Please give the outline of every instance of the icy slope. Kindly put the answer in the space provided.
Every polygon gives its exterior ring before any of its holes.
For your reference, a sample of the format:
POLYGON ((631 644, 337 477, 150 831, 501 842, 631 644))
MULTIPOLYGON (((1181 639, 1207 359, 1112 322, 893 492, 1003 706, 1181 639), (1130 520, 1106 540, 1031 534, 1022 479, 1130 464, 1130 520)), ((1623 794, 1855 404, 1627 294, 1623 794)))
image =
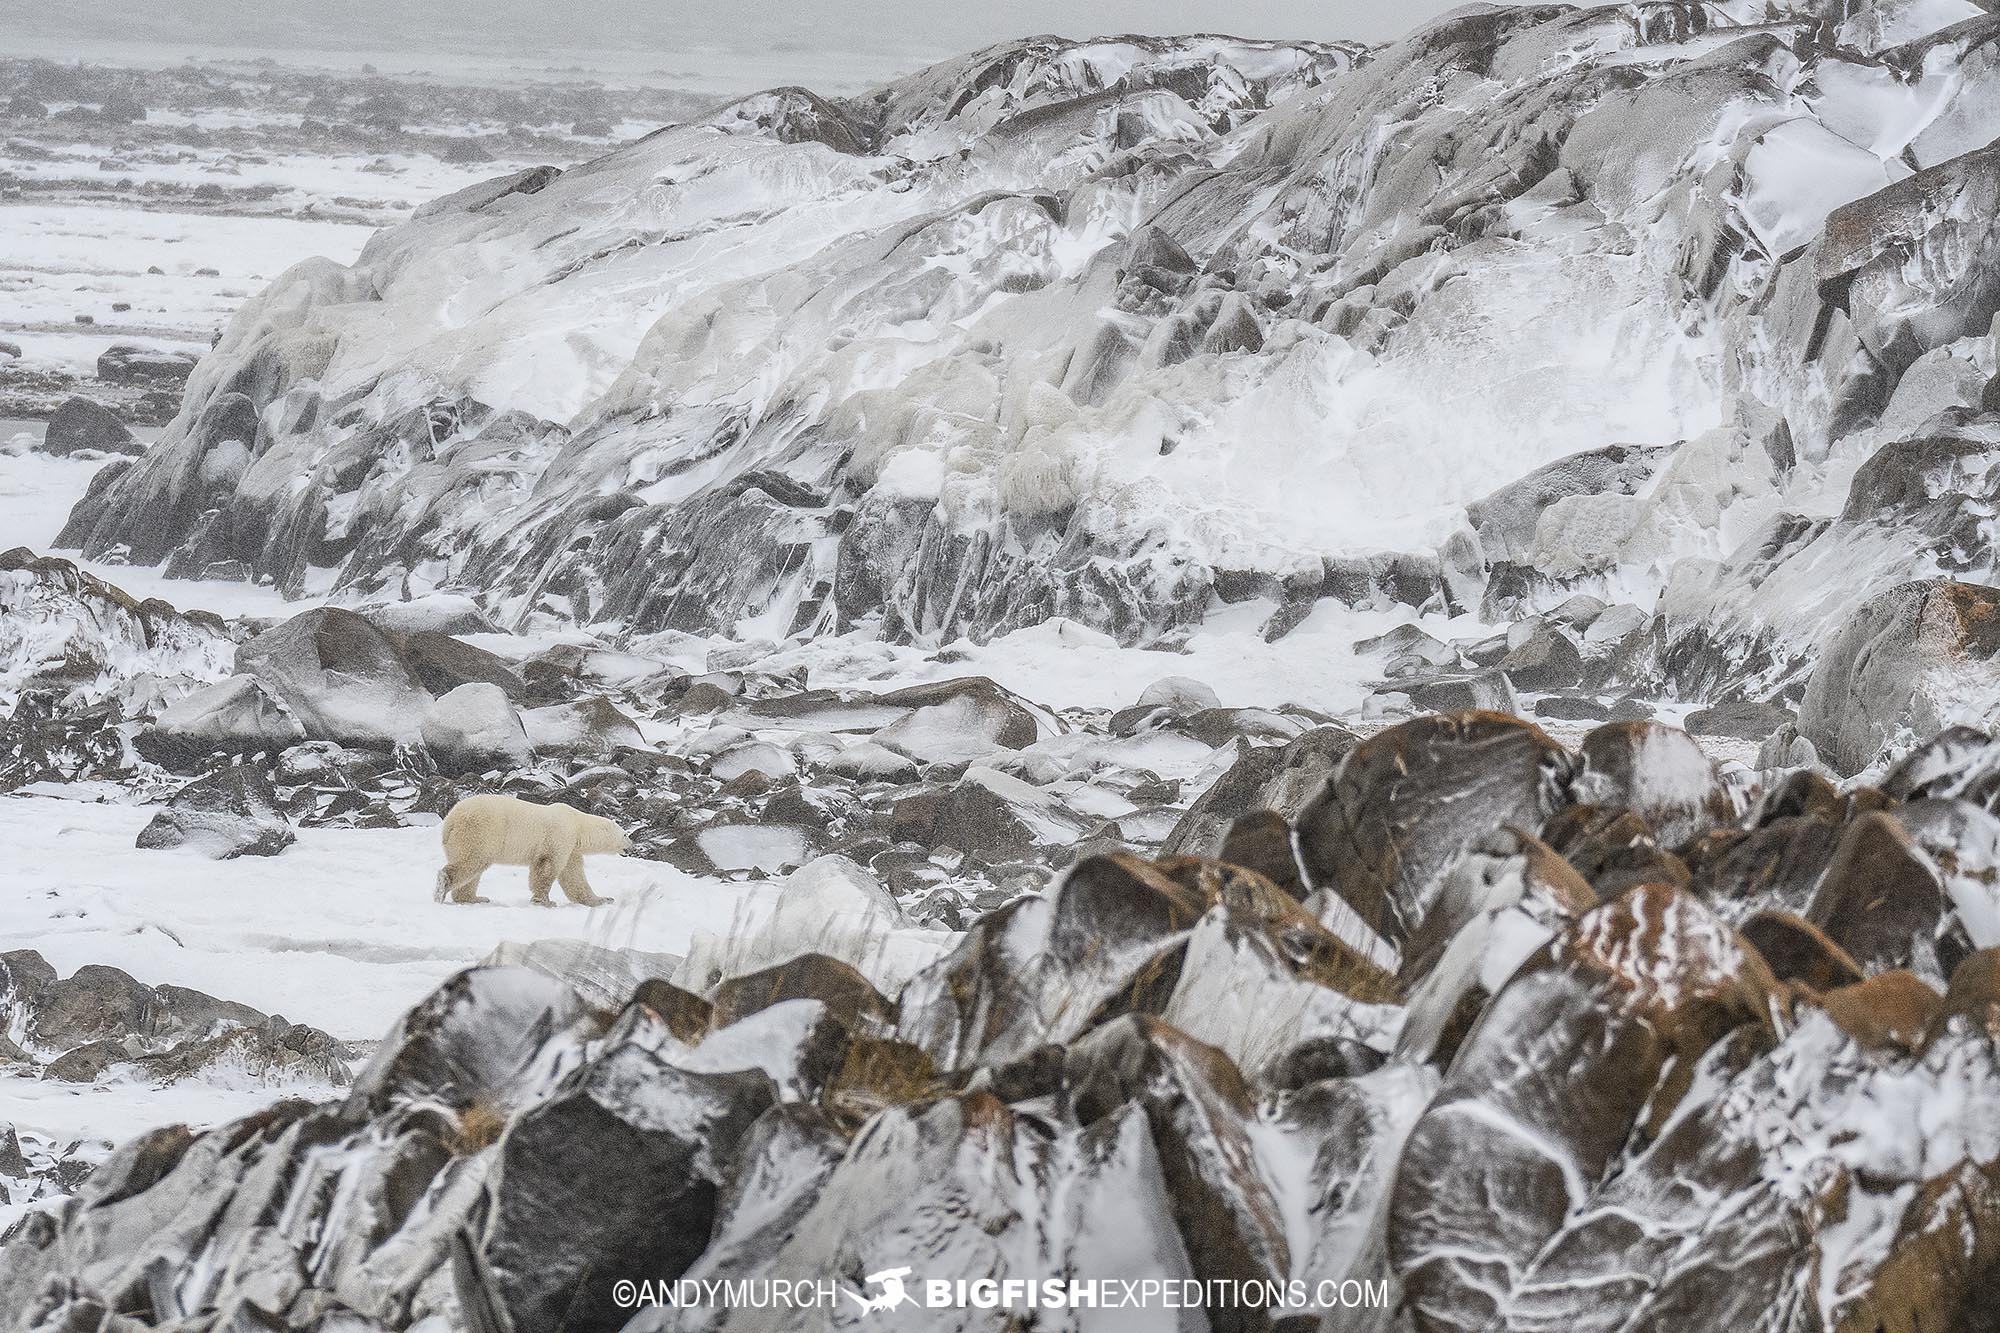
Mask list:
MULTIPOLYGON (((1840 513, 1858 466, 1954 407, 1974 414, 1993 370, 2000 18, 1943 0, 1824 13, 1812 4, 1469 8, 1381 50, 1192 39, 1025 40, 966 56, 850 101, 774 89, 561 174, 542 169, 461 191, 375 239, 355 266, 301 265, 249 306, 202 369, 160 447, 77 506, 63 540, 183 574, 250 572, 293 594, 475 589, 508 621, 538 608, 616 629, 719 631, 769 638, 861 626, 893 639, 981 638, 1061 614, 1137 644, 1173 635, 1223 600, 1273 599, 1267 635, 1288 633, 1316 599, 1526 614, 1582 589, 1653 615, 1664 653, 1622 655, 1628 684, 1695 697, 1799 690, 1816 642, 1872 591, 1930 571, 1908 493, 1868 521, 1840 513), (1573 480, 1508 509, 1515 531, 1467 515, 1550 464, 1573 480), (1616 447, 1647 463, 1610 484, 1561 460, 1616 447)), ((1943 567, 1987 577, 1976 554, 1943 567)), ((1983 472, 1959 488, 1984 505, 1983 472)))

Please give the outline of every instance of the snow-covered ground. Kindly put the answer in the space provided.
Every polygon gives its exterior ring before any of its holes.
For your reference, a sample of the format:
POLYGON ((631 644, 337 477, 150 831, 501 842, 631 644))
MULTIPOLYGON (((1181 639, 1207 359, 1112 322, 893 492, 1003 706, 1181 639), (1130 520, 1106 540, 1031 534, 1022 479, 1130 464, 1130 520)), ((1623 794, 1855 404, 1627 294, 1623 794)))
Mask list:
MULTIPOLYGON (((488 905, 456 906, 432 901, 433 879, 441 858, 435 824, 388 830, 306 829, 280 859, 248 857, 219 863, 192 849, 137 850, 133 839, 155 812, 84 785, 0 795, 0 848, 6 848, 7 892, 0 900, 0 937, 10 949, 35 949, 64 977, 88 963, 119 967, 144 984, 186 986, 321 1029, 365 1050, 443 979, 484 959, 503 943, 564 939, 681 955, 699 931, 722 932, 773 909, 771 887, 699 879, 657 862, 601 857, 591 865, 594 886, 615 902, 596 908, 531 906, 522 869, 494 868, 482 884, 488 905)), ((24 1141, 93 1160, 116 1144, 162 1124, 208 1127, 243 1116, 282 1096, 335 1098, 338 1087, 233 1076, 225 1069, 166 1083, 114 1072, 88 1084, 0 1072, 0 1125, 11 1125, 24 1141)), ((13 1214, 0 1191, 0 1226, 13 1214)))

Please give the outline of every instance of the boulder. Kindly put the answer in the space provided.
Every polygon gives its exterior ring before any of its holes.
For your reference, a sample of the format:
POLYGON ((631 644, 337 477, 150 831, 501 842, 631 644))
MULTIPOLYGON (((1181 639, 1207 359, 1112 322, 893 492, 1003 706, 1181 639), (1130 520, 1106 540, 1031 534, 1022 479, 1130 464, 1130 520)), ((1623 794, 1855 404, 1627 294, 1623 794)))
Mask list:
POLYGON ((307 738, 384 748, 419 740, 422 722, 433 700, 394 640, 362 615, 336 607, 323 607, 301 613, 239 646, 236 659, 238 673, 251 675, 295 717, 307 738))
POLYGON ((1942 579, 1907 582, 1869 599, 1826 640, 1813 667, 1799 712, 1798 731, 1834 769, 1850 774, 1953 724, 1977 720, 2000 702, 2000 589, 1942 579))
POLYGON ((1990 222, 2000 208, 2000 147, 1990 146, 1958 154, 1829 212, 1814 264, 1822 299, 1846 312, 1860 343, 1877 361, 1899 375, 1927 352, 1966 336, 1987 334, 2000 299, 2000 232, 1990 222))
POLYGON ((50 418, 40 448, 41 452, 62 456, 83 452, 135 455, 143 453, 145 448, 113 411, 89 399, 74 397, 64 401, 50 418))
POLYGON ((1545 621, 1534 626, 1513 643, 1495 667, 1519 690, 1544 691, 1576 687, 1582 682, 1584 667, 1581 651, 1572 636, 1556 625, 1545 621))
POLYGON ((186 383, 199 359, 198 355, 190 351, 147 348, 118 343, 100 354, 96 363, 97 377, 110 383, 143 387, 177 387, 186 383))
MULTIPOLYGON (((1658 1132, 1694 1083, 1701 1056, 1740 1028, 1769 1033, 1775 984, 1755 953, 1691 896, 1660 886, 1644 886, 1585 913, 1498 991, 1406 1143, 1390 1206, 1390 1254, 1419 1329, 1501 1326, 1575 1305, 1576 1296, 1560 1274, 1611 1267, 1642 1287, 1657 1266, 1624 1267, 1623 1244, 1653 1245, 1646 1229, 1624 1241, 1608 1237, 1581 1251, 1554 1243, 1579 1231, 1630 1228, 1606 1208, 1588 1206, 1598 1194, 1616 1193, 1628 1139, 1658 1132)), ((1768 1307, 1742 1294, 1716 1297, 1715 1304, 1760 1313, 1768 1307)), ((1608 1293, 1593 1285, 1589 1300, 1600 1309, 1608 1293)), ((1641 1297, 1637 1291, 1619 1294, 1616 1308, 1641 1297)))
POLYGON ((890 835, 932 847, 949 846, 991 862, 1026 855, 1039 848, 1065 843, 1081 832, 1081 824, 1058 805, 1054 796, 1035 785, 990 768, 974 767, 949 787, 904 797, 892 809, 890 835))
POLYGON ((1763 741, 1781 729, 1795 724, 1796 716, 1792 710, 1774 703, 1738 699, 1726 701, 1690 712, 1685 719, 1686 730, 1692 735, 1722 737, 1750 741, 1763 741))
POLYGON ((1532 555, 1537 521, 1550 506, 1567 497, 1589 495, 1634 495, 1673 452, 1673 447, 1616 444, 1559 458, 1467 506, 1467 514, 1488 560, 1522 560, 1532 555))
POLYGON ((1471 845, 1506 826, 1537 830, 1553 811, 1568 803, 1575 760, 1531 722, 1494 713, 1466 712, 1415 719, 1380 732, 1349 751, 1332 778, 1295 819, 1300 854, 1308 885, 1334 892, 1372 930, 1395 944, 1417 930, 1449 871, 1471 845))
POLYGON ((1186 676, 1168 676, 1155 681, 1143 690, 1137 701, 1139 706, 1165 708, 1177 714, 1188 714, 1221 707, 1220 700, 1213 688, 1201 681, 1186 676))
POLYGON ((940 946, 911 939, 910 919, 898 901, 866 869, 843 855, 817 856, 776 883, 776 906, 771 915, 753 928, 695 933, 675 981, 690 990, 705 993, 728 978, 745 976, 811 954, 824 955, 854 968, 882 993, 893 994, 910 973, 934 960, 940 946))
POLYGON ((431 593, 406 600, 367 605, 358 609, 372 621, 389 632, 406 636, 426 633, 450 636, 496 632, 498 627, 472 597, 455 593, 431 593))
POLYGON ((1655 722, 1621 722, 1602 725, 1588 734, 1579 747, 1580 768, 1571 786, 1573 800, 1614 810, 1626 810, 1644 820, 1663 847, 1674 848, 1735 817, 1737 811, 1712 762, 1687 732, 1655 722))
POLYGON ((262 768, 236 763, 181 787, 137 837, 135 846, 142 849, 190 848, 216 859, 277 855, 297 839, 278 805, 276 793, 262 768))
POLYGON ((614 1296, 614 1277, 641 1273, 663 1282, 677 1278, 708 1247, 719 1193, 731 1175, 735 1149, 759 1115, 777 1102, 776 1088, 764 1072, 690 1073, 635 1045, 623 1043, 582 1068, 553 1096, 520 1114, 501 1140, 479 1260, 512 1328, 564 1333, 622 1327, 631 1309, 614 1296))
POLYGON ((923 763, 970 763, 989 758, 996 749, 1019 749, 1034 743, 1043 732, 1043 719, 1007 692, 985 678, 968 678, 903 689, 877 697, 877 703, 910 707, 909 713, 875 733, 874 742, 923 763))
POLYGON ((1024 897, 982 917, 969 928, 953 951, 912 980, 900 996, 899 1035, 921 1048, 942 1069, 964 1068, 1014 1059, 1052 1040, 1061 1040, 1086 1030, 1099 1014, 1158 1008, 1170 993, 1186 934, 1207 908, 1207 901, 1127 855, 1089 857, 1071 870, 1050 898, 1024 897), (1076 973, 1033 961, 1051 955, 1086 967, 1076 973))
POLYGON ((645 747, 645 742, 636 722, 603 695, 592 695, 567 703, 523 710, 520 717, 529 741, 538 753, 584 758, 612 759, 620 749, 645 747))
POLYGON ((1519 711, 1519 701, 1510 679, 1498 669, 1465 673, 1450 673, 1394 682, 1394 689, 1383 692, 1403 695, 1414 708, 1440 713, 1483 711, 1513 713, 1519 711))
POLYGON ((454 975, 405 1015, 375 1051, 356 1078, 343 1112, 357 1121, 412 1106, 439 1105, 457 1117, 459 1132, 488 1140, 511 1112, 545 1092, 532 1058, 551 1038, 601 1036, 605 1020, 564 982, 526 967, 476 967, 454 975))
MULTIPOLYGON (((499 687, 511 701, 520 702, 528 694, 524 680, 506 659, 444 633, 418 629, 412 632, 391 631, 392 640, 421 686, 439 696, 467 683, 485 683, 499 687)), ((382 623, 377 615, 370 613, 369 619, 382 623)))
POLYGON ((1360 738, 1346 728, 1328 725, 1311 730, 1280 746, 1255 746, 1246 741, 1235 742, 1236 760, 1190 805, 1161 844, 1162 854, 1217 855, 1235 821, 1260 811, 1270 811, 1289 821, 1331 776, 1346 753, 1360 743, 1360 738))
POLYGON ((717 987, 713 999, 713 1025, 719 1028, 783 1002, 805 999, 817 1001, 853 1035, 884 1034, 894 1029, 895 1007, 853 966, 824 954, 806 953, 753 973, 728 978, 717 987))
POLYGON ((442 772, 452 775, 527 768, 535 756, 519 717, 501 687, 486 682, 460 685, 433 701, 423 715, 419 738, 442 772))
POLYGON ((195 690, 172 703, 137 737, 136 746, 146 757, 178 769, 201 764, 217 753, 249 752, 286 749, 307 738, 305 728, 267 685, 251 675, 238 675, 195 690))
POLYGON ((788 751, 772 743, 753 741, 733 746, 713 756, 709 762, 709 773, 724 782, 730 782, 748 773, 756 773, 774 781, 794 776, 797 768, 796 761, 788 751))

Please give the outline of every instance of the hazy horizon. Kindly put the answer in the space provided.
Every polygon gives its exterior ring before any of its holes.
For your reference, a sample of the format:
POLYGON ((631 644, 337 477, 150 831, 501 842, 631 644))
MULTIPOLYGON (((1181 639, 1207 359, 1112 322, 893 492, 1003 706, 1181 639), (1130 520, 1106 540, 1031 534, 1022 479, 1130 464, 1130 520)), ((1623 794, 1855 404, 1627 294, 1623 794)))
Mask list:
POLYGON ((1038 32, 1078 38, 1121 33, 1222 32, 1245 37, 1384 42, 1455 6, 1455 0, 1424 0, 1393 6, 1350 0, 1256 0, 1225 6, 1206 0, 1000 0, 981 6, 911 6, 903 0, 848 0, 838 5, 719 6, 694 10, 613 0, 579 0, 556 9, 532 0, 442 0, 418 6, 386 0, 256 3, 247 0, 159 0, 142 8, 35 7, 16 0, 0 0, 7 27, 39 54, 60 58, 72 42, 78 58, 119 47, 162 46, 177 55, 219 51, 450 53, 536 62, 590 51, 614 54, 629 65, 712 50, 768 55, 781 67, 791 56, 819 66, 833 53, 856 55, 863 66, 910 65, 1038 32))

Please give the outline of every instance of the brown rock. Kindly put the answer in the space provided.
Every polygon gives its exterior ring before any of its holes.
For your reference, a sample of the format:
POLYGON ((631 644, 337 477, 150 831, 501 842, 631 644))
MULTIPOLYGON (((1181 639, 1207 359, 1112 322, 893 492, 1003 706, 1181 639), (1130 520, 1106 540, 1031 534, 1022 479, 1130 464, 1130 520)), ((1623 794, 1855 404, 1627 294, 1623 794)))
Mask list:
POLYGON ((1921 1051, 1932 1027, 1945 1008, 1940 994, 1913 974, 1901 969, 1874 974, 1861 982, 1828 992, 1818 1002, 1840 1028, 1869 1050, 1897 1050, 1909 1055, 1921 1051))
POLYGON ((1518 718, 1494 713, 1469 712, 1419 718, 1378 733, 1350 752, 1331 781, 1295 820, 1306 882, 1314 888, 1327 887, 1352 906, 1369 928, 1399 944, 1420 924, 1445 874, 1475 840, 1506 826, 1537 828, 1567 801, 1573 762, 1569 754, 1538 728, 1518 718))
POLYGON ((1740 926, 1740 933, 1760 954, 1780 981, 1795 981, 1822 993, 1857 984, 1865 977, 1860 965, 1815 926, 1790 912, 1767 911, 1754 914, 1740 926))

